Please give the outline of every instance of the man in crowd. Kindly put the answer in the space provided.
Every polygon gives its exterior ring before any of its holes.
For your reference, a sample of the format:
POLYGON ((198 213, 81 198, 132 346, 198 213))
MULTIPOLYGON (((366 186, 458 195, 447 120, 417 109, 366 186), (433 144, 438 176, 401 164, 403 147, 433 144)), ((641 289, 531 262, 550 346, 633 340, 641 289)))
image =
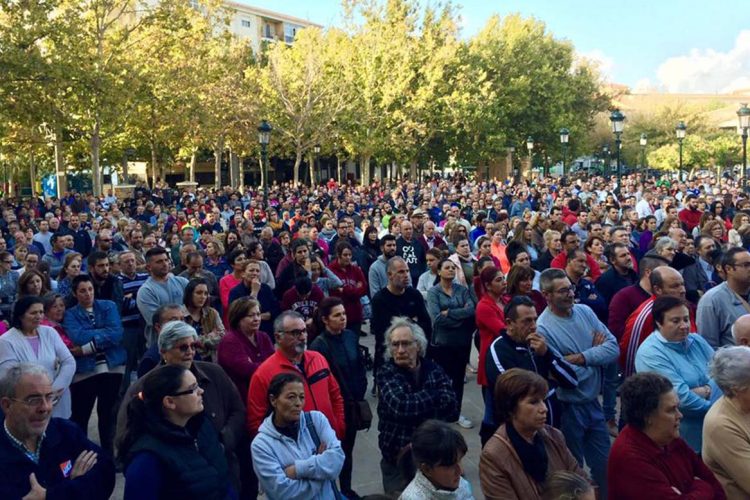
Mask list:
POLYGON ((715 349, 727 345, 734 345, 734 340, 731 334, 731 327, 738 318, 750 311, 749 297, 750 291, 750 252, 741 247, 735 247, 730 249, 722 256, 721 267, 726 277, 726 281, 706 292, 698 304, 697 313, 697 332, 715 349))
POLYGON ((694 263, 684 268, 681 272, 685 281, 686 297, 692 304, 697 304, 700 298, 709 290, 716 285, 719 280, 715 275, 713 261, 716 248, 716 243, 712 237, 700 235, 696 238, 695 245, 698 257, 694 263))
POLYGON ((418 242, 414 237, 412 223, 404 220, 401 224, 401 235, 396 241, 397 248, 396 253, 399 257, 403 258, 409 267, 411 283, 417 283, 421 275, 426 269, 426 256, 424 248, 418 242))
POLYGON ((167 250, 161 247, 157 247, 147 252, 146 259, 149 277, 138 291, 136 296, 138 309, 146 322, 146 328, 144 332, 147 347, 151 345, 156 339, 151 322, 155 311, 163 304, 182 303, 184 298, 184 290, 188 283, 185 278, 177 277, 170 273, 170 260, 167 250))
POLYGON ((95 298, 98 300, 109 300, 115 303, 119 310, 122 311, 124 293, 121 280, 117 277, 110 273, 110 264, 109 259, 106 253, 98 251, 92 251, 87 258, 88 264, 88 269, 94 285, 95 298))
POLYGON ((538 319, 538 329, 550 346, 562 355, 567 362, 576 366, 579 382, 575 389, 559 389, 558 396, 563 405, 561 428, 569 448, 583 468, 584 462, 591 470, 593 479, 599 487, 602 497, 606 497, 607 487, 606 476, 607 462, 610 446, 610 437, 603 411, 598 399, 602 381, 601 367, 616 361, 619 353, 616 339, 587 306, 574 303, 574 288, 562 269, 549 269, 542 273, 541 287, 548 306, 538 319))
POLYGON ((71 499, 88 498, 109 498, 115 487, 115 468, 111 457, 87 438, 85 434, 76 424, 69 420, 51 417, 53 407, 59 397, 45 368, 31 364, 23 363, 10 367, 0 380, 0 408, 4 417, 4 432, 0 432, 0 469, 4 478, 0 483, 0 498, 33 500, 49 498, 71 499))
POLYGON ((613 296, 620 290, 628 286, 631 286, 638 281, 638 276, 633 267, 633 263, 628 246, 619 242, 615 242, 607 247, 607 258, 612 267, 604 272, 596 282, 596 288, 603 296, 607 305, 611 303, 613 296))
POLYGON ((72 235, 74 242, 74 250, 83 255, 84 258, 88 256, 92 248, 92 241, 88 231, 86 228, 82 227, 79 215, 74 213, 70 218, 67 228, 66 233, 72 235))
POLYGON ((42 261, 48 263, 50 270, 50 274, 53 276, 58 276, 64 264, 65 258, 72 251, 65 247, 65 235, 58 233, 53 233, 50 240, 52 247, 51 252, 47 253, 42 257, 42 261))
POLYGON ((371 298, 374 298, 376 294, 388 284, 387 265, 390 259, 396 255, 397 247, 397 239, 394 235, 388 234, 380 238, 380 249, 382 253, 370 267, 368 274, 369 292, 371 298))
POLYGON ((324 356, 317 352, 307 350, 307 328, 303 317, 294 311, 284 311, 274 322, 274 336, 276 343, 276 352, 259 366, 251 379, 248 393, 247 428, 251 436, 255 436, 262 421, 268 413, 269 404, 267 394, 269 383, 275 375, 285 372, 301 373, 304 381, 305 399, 304 411, 318 410, 324 414, 340 439, 344 436, 345 427, 344 410, 344 403, 340 388, 324 356))

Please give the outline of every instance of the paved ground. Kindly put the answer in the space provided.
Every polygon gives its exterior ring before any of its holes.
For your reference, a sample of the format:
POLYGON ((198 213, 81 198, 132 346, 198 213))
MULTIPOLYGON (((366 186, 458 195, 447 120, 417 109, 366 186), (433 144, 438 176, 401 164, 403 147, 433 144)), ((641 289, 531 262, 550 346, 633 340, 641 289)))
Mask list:
MULTIPOLYGON (((377 443, 377 399, 371 396, 368 388, 367 396, 374 414, 373 427, 368 431, 361 431, 358 435, 354 451, 353 486, 356 492, 362 496, 370 494, 382 493, 382 487, 379 463, 380 459, 380 454, 377 443)), ((467 382, 464 394, 462 413, 476 424, 473 429, 467 430, 455 426, 462 433, 468 445, 468 452, 463 461, 464 472, 466 479, 470 482, 477 500, 483 500, 479 483, 478 467, 480 451, 480 443, 478 432, 484 409, 481 393, 474 374, 467 374, 467 382)), ((123 499, 124 481, 122 475, 118 474, 116 487, 112 499, 123 499)), ((361 344, 370 347, 370 352, 374 352, 374 337, 369 335, 361 339, 361 344)), ((90 423, 89 434, 95 440, 99 438, 96 428, 95 414, 90 423)), ((476 365, 476 351, 472 351, 472 362, 476 365)), ((372 377, 369 373, 370 387, 372 387, 372 377)))

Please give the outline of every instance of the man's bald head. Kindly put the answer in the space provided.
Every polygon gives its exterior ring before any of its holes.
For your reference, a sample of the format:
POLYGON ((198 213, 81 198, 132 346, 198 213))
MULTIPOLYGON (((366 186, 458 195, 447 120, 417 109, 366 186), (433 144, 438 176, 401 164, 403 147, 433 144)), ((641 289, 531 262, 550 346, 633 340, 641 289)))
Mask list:
POLYGON ((675 269, 668 266, 661 266, 653 270, 649 277, 653 295, 659 296, 666 295, 685 299, 686 291, 683 276, 675 269))
POLYGON ((732 327, 732 335, 735 341, 736 345, 750 346, 750 314, 745 314, 737 319, 732 327))

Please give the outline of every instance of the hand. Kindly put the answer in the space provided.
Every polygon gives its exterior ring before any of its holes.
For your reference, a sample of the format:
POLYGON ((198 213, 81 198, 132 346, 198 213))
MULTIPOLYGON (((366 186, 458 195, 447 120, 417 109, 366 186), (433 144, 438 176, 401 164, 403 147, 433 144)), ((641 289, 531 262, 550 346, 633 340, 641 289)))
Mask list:
POLYGON ((251 294, 255 297, 257 297, 259 292, 261 288, 261 284, 260 280, 256 278, 252 281, 251 286, 251 294))
POLYGON ((593 332, 593 339, 592 344, 594 347, 598 346, 602 344, 606 341, 606 337, 607 338, 605 334, 601 332, 597 331, 593 332))
POLYGON ((46 500, 46 489, 42 488, 39 484, 34 473, 30 473, 29 480, 31 487, 30 491, 21 499, 23 500, 46 500))
POLYGON ((441 315, 445 317, 447 317, 449 311, 448 310, 444 310, 440 312, 441 315))
POLYGON ((311 261, 308 257, 304 262, 303 267, 304 267, 306 271, 310 272, 311 270, 311 261))
POLYGON ((544 356, 548 350, 545 339, 537 333, 533 332, 526 338, 530 348, 534 351, 537 356, 544 356))
POLYGON ((84 451, 76 458, 71 474, 71 479, 82 476, 92 469, 97 462, 97 453, 92 450, 84 451))
POLYGON ((321 443, 317 450, 317 454, 322 454, 327 448, 327 447, 326 443, 321 443))
POLYGON ((284 469, 284 471, 287 477, 291 479, 297 479, 296 470, 296 469, 294 465, 290 465, 284 469))
POLYGON ((564 356, 564 360, 571 364, 579 366, 583 366, 585 363, 585 359, 583 355, 579 353, 575 354, 571 354, 564 356))
POLYGON ((71 353, 74 357, 78 357, 83 356, 83 351, 81 347, 79 346, 74 346, 69 349, 71 353))

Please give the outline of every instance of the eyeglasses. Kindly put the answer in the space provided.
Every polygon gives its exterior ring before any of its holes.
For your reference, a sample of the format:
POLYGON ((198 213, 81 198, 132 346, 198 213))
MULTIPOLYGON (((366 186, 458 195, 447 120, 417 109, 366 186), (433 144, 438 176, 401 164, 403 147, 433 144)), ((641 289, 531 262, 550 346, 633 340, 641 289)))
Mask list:
POLYGON ((304 329, 299 329, 287 330, 283 332, 283 333, 291 335, 296 338, 300 338, 302 335, 307 333, 307 328, 302 328, 304 329))
POLYGON ((410 340, 412 341, 395 341, 390 343, 391 347, 395 350, 399 350, 401 348, 408 348, 415 344, 415 340, 410 340))
POLYGON ((575 294, 576 289, 575 286, 571 285, 571 286, 559 289, 554 292, 561 295, 575 294))
POLYGON ((14 398, 9 398, 10 400, 21 403, 29 407, 34 408, 38 408, 42 406, 45 402, 48 404, 53 406, 57 404, 62 397, 56 393, 53 393, 42 396, 31 396, 23 400, 14 398))
POLYGON ((196 343, 191 343, 189 344, 184 344, 176 347, 180 352, 185 353, 189 350, 191 350, 195 352, 197 350, 198 344, 196 343))
POLYGON ((750 262, 746 262, 742 263, 736 263, 731 266, 734 267, 736 268, 739 267, 746 269, 750 268, 750 262))
POLYGON ((182 391, 180 391, 171 395, 173 397, 177 397, 186 395, 190 395, 194 393, 200 389, 200 386, 196 383, 191 386, 187 389, 182 391))

